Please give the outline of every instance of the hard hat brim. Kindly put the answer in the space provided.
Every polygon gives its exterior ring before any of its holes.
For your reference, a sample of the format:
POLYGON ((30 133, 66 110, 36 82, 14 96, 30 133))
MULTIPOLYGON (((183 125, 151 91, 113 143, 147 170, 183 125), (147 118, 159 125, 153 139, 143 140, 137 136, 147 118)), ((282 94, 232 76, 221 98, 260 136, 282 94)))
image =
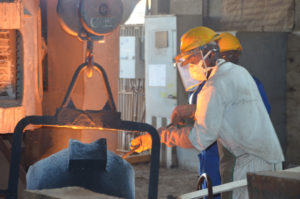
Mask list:
MULTIPOLYGON (((200 46, 200 47, 195 48, 186 52, 182 52, 175 57, 174 60, 176 62, 182 62, 188 58, 193 54, 197 53, 204 48, 202 47, 204 46, 200 46)), ((216 34, 211 40, 211 41, 206 44, 208 44, 212 42, 214 42, 220 39, 221 38, 219 34, 216 34)))

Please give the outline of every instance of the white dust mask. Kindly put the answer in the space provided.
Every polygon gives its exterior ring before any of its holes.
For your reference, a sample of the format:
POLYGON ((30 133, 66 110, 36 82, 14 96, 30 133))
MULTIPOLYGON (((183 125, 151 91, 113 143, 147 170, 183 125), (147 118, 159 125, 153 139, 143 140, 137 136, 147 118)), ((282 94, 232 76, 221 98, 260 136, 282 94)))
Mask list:
POLYGON ((203 58, 202 50, 201 52, 200 50, 202 59, 196 64, 190 64, 189 67, 189 72, 191 77, 196 80, 201 82, 207 80, 208 67, 207 66, 205 62, 205 59, 210 55, 212 51, 207 52, 207 53, 203 58))

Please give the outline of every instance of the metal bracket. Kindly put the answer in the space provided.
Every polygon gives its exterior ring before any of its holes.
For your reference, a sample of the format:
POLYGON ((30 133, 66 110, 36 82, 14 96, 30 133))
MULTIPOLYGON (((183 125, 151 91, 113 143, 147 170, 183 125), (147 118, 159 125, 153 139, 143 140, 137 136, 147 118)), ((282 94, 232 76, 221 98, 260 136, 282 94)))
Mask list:
POLYGON ((202 190, 202 185, 205 179, 207 187, 208 191, 208 194, 207 199, 213 199, 213 193, 211 180, 209 176, 205 173, 204 173, 199 177, 197 185, 197 190, 202 190))

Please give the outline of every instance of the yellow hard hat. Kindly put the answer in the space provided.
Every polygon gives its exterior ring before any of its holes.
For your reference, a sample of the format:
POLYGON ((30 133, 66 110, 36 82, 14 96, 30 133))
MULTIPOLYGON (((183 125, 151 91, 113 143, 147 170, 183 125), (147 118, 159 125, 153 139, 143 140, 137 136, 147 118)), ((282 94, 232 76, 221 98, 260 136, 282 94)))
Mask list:
POLYGON ((219 35, 220 39, 218 41, 219 48, 221 53, 224 52, 234 50, 242 51, 242 47, 239 41, 235 36, 228 32, 224 32, 219 35))
POLYGON ((177 55, 175 59, 176 61, 186 56, 186 52, 190 51, 194 49, 205 45, 209 43, 218 39, 219 38, 216 32, 211 29, 207 27, 201 26, 191 29, 184 34, 183 34, 181 38, 180 53, 181 54, 177 55))
POLYGON ((184 34, 181 38, 181 44, 180 49, 181 53, 184 52, 186 52, 198 47, 202 46, 209 43, 209 42, 214 41, 217 37, 217 33, 208 27, 207 27, 202 26, 198 27, 191 29, 184 34))

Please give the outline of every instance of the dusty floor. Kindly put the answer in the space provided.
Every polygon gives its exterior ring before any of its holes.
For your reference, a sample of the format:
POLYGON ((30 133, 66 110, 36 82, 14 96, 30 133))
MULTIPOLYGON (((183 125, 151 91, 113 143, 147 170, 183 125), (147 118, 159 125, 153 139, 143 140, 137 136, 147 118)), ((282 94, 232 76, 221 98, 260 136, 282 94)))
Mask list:
MULTIPOLYGON (((167 168, 160 168, 159 173, 158 199, 166 199, 169 194, 175 197, 189 192, 195 191, 198 177, 197 172, 194 172, 177 168, 165 169, 167 168)), ((149 180, 150 164, 136 164, 133 165, 135 172, 136 195, 136 199, 144 199, 148 197, 148 186, 149 180)))

